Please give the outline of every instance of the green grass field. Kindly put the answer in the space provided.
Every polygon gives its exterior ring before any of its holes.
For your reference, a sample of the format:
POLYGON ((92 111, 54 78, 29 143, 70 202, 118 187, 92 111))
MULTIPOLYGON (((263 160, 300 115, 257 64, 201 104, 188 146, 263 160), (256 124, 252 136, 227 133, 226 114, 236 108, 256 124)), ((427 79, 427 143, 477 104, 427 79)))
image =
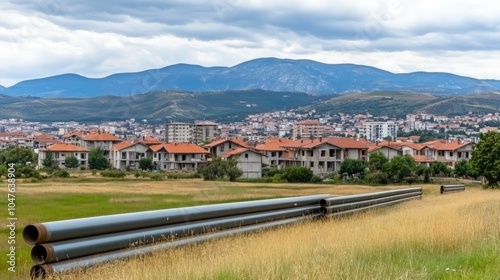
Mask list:
MULTIPOLYGON (((440 196, 438 185, 424 185, 424 199, 370 212, 345 219, 319 223, 309 223, 261 233, 172 250, 144 260, 134 260, 126 264, 111 264, 90 271, 84 275, 66 275, 56 278, 67 279, 222 279, 304 279, 309 278, 332 279, 332 275, 339 274, 333 279, 493 279, 500 274, 500 218, 500 191, 485 191, 478 187, 468 188, 465 192, 440 196), (161 270, 165 261, 169 263, 168 270, 161 270), (259 254, 246 254, 258 249, 259 254)), ((37 183, 18 182, 16 194, 17 239, 16 246, 16 273, 8 272, 5 252, 0 267, 0 279, 26 279, 33 264, 29 255, 30 246, 22 241, 22 228, 30 223, 121 213, 224 202, 326 193, 337 195, 371 192, 402 186, 385 187, 289 184, 265 184, 218 182, 206 182, 197 179, 156 181, 130 178, 122 180, 113 180, 89 177, 42 181, 37 183)), ((0 249, 8 253, 8 227, 1 229, 0 249)), ((0 201, 0 207, 5 208, 4 215, 6 225, 7 211, 6 187, 1 189, 5 199, 0 201)))

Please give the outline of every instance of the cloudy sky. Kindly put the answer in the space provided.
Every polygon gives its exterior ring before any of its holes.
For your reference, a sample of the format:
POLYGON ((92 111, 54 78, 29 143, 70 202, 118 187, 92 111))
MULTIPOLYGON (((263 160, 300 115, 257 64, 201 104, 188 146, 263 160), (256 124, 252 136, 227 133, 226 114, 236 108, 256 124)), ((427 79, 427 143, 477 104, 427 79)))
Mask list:
POLYGON ((0 85, 10 86, 20 81, 66 73, 75 73, 89 77, 103 77, 113 73, 138 71, 181 63, 199 64, 205 66, 232 66, 247 60, 262 57, 273 57, 315 60, 326 63, 351 63, 375 66, 393 72, 440 71, 475 77, 500 79, 500 2, 491 0, 478 1, 468 0, 382 0, 378 1, 300 0, 198 0, 100 0, 5 0, 0 2, 0 85))

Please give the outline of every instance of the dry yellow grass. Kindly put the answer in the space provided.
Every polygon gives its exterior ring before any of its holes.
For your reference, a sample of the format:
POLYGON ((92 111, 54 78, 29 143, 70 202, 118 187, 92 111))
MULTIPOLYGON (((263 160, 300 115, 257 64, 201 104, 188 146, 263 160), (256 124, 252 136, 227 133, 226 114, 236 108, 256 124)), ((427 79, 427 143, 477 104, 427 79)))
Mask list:
POLYGON ((253 279, 472 279, 498 279, 500 255, 500 192, 473 188, 463 192, 446 195, 425 196, 422 200, 410 201, 403 204, 370 211, 341 219, 331 219, 324 222, 314 221, 263 232, 229 238, 156 253, 154 256, 108 264, 83 272, 54 277, 58 279, 253 279), (494 262, 479 272, 474 262, 477 258, 479 262, 490 260, 494 262))

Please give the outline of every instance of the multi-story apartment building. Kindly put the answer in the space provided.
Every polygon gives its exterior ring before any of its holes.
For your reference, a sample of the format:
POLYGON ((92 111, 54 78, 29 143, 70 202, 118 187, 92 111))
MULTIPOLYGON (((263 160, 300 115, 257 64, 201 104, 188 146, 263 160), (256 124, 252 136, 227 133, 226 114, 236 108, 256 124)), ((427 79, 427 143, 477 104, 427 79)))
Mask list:
POLYGON ((359 134, 363 137, 370 141, 380 141, 388 137, 390 137, 395 140, 397 136, 398 125, 393 122, 365 122, 361 128, 359 134))
POLYGON ((208 121, 197 121, 199 122, 191 123, 173 122, 165 125, 165 141, 168 143, 194 143, 196 144, 204 142, 208 142, 212 141, 215 137, 218 124, 208 121))
POLYGON ((307 139, 323 137, 325 134, 325 128, 319 121, 315 120, 307 120, 303 121, 294 123, 293 128, 293 140, 300 139, 307 139))

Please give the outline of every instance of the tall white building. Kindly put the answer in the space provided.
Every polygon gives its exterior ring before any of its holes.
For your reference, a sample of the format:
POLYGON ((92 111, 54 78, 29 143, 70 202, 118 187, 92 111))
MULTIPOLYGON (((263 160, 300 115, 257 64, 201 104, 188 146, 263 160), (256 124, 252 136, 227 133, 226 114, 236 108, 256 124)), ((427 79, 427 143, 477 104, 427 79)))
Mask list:
POLYGON ((293 124, 293 140, 300 139, 318 138, 324 136, 325 134, 325 127, 317 120, 304 120, 306 121, 297 122, 293 124))
POLYGON ((208 121, 198 121, 194 123, 190 123, 174 122, 166 124, 165 129, 165 141, 168 143, 194 143, 196 144, 204 142, 208 142, 212 141, 215 137, 217 128, 218 127, 217 123, 212 122, 208 121))
POLYGON ((365 122, 360 130, 360 135, 371 141, 379 141, 384 139, 390 136, 394 141, 397 136, 398 125, 393 122, 365 122))

